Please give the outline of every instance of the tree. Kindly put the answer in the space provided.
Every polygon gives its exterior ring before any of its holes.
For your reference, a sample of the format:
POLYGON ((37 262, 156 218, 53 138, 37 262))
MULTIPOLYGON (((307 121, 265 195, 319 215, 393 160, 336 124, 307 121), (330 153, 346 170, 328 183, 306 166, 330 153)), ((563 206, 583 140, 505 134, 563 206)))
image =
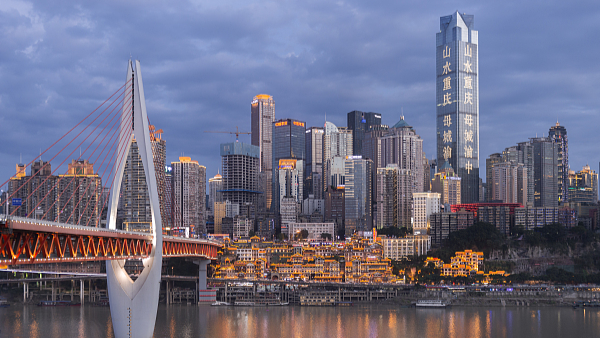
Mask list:
POLYGON ((254 230, 250 230, 248 236, 251 237, 255 236, 255 234, 254 230))
POLYGON ((332 235, 328 233, 322 233, 320 237, 325 240, 330 240, 332 239, 332 235))
POLYGON ((303 239, 307 239, 309 235, 309 234, 308 230, 304 229, 300 231, 301 237, 303 239))
POLYGON ((404 227, 400 228, 396 227, 385 227, 377 230, 378 235, 385 235, 390 237, 394 237, 401 238, 406 237, 407 233, 409 232, 408 228, 404 227))

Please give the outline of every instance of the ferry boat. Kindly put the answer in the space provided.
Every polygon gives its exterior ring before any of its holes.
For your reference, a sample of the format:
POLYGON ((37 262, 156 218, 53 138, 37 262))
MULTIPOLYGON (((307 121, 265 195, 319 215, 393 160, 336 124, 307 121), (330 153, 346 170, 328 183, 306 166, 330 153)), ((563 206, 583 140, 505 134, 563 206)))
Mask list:
POLYGON ((213 306, 227 306, 231 305, 230 303, 221 301, 215 301, 215 302, 210 305, 213 306))
POLYGON ((415 303, 416 307, 431 308, 444 308, 449 305, 445 302, 441 300, 418 300, 416 304, 415 303))

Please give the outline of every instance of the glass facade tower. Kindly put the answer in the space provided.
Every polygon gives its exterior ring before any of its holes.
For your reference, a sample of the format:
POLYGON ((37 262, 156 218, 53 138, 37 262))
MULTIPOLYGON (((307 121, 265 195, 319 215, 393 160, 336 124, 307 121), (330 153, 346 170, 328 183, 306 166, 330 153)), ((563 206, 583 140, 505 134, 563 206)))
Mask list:
POLYGON ((251 103, 251 144, 258 147, 260 152, 259 159, 259 164, 260 172, 264 173, 266 202, 266 209, 270 211, 272 199, 272 162, 273 141, 272 128, 272 124, 275 119, 275 103, 271 95, 261 94, 254 97, 251 103))
POLYGON ((436 34, 436 89, 437 159, 438 163, 448 162, 461 179, 461 186, 463 203, 479 202, 479 105, 478 94, 479 90, 478 73, 478 31, 474 30, 474 16, 456 13, 440 18, 440 32, 436 34))

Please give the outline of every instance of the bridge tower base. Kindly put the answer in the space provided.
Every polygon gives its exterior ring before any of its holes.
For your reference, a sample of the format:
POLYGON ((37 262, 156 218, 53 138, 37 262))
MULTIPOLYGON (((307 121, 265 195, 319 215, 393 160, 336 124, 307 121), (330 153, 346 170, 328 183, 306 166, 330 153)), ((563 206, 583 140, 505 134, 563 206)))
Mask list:
POLYGON ((196 260, 193 262, 199 266, 199 271, 198 294, 198 305, 206 304, 210 305, 216 301, 216 289, 208 289, 207 284, 207 265, 212 261, 208 260, 196 260))

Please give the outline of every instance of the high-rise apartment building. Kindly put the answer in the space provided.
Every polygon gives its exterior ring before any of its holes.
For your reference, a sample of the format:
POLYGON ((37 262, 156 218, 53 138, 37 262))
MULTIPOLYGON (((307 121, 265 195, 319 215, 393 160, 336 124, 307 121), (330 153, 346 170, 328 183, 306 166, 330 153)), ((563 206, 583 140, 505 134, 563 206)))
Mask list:
POLYGON ((518 203, 526 206, 528 193, 527 169, 522 163, 508 162, 501 162, 493 164, 491 169, 492 173, 492 178, 490 184, 488 186, 491 191, 491 196, 493 201, 500 201, 503 203, 518 203))
POLYGON ((172 170, 173 190, 173 204, 174 208, 173 217, 173 224, 176 229, 182 230, 187 228, 186 233, 194 234, 197 236, 206 232, 205 224, 206 220, 205 200, 206 192, 206 168, 189 157, 179 157, 179 161, 171 163, 172 170))
POLYGON ((363 151, 363 141, 365 137, 365 133, 369 131, 372 127, 381 126, 381 114, 371 112, 353 111, 347 114, 347 123, 348 129, 352 131, 353 139, 353 154, 362 156, 366 158, 365 154, 363 151))
POLYGON ((399 169, 396 164, 391 164, 384 168, 377 168, 376 173, 376 208, 377 212, 376 217, 376 227, 380 229, 388 227, 401 227, 412 228, 413 195, 412 190, 412 177, 410 171, 406 169, 399 169))
POLYGON ((222 159, 222 171, 223 187, 222 191, 223 195, 223 200, 242 205, 249 203, 256 205, 259 194, 264 193, 259 190, 259 170, 260 148, 257 146, 246 144, 242 142, 233 142, 231 143, 225 143, 220 145, 220 152, 222 159))
POLYGON ((306 146, 306 127, 304 122, 291 119, 283 119, 274 122, 272 126, 273 144, 272 164, 273 172, 272 176, 273 198, 271 208, 275 214, 279 213, 279 203, 281 199, 279 185, 279 168, 280 160, 295 160, 294 169, 298 171, 299 178, 298 195, 300 203, 303 199, 303 189, 304 165, 306 146))
POLYGON ((372 229, 373 225, 372 220, 372 194, 373 162, 370 160, 366 160, 359 156, 348 156, 345 162, 345 235, 350 236, 356 231, 363 231, 372 229))
POLYGON ((317 127, 311 127, 306 130, 306 138, 305 143, 306 149, 305 153, 306 159, 304 178, 304 196, 313 195, 315 199, 323 199, 323 144, 322 146, 324 132, 323 128, 317 127))
POLYGON ((568 182, 569 174, 568 149, 568 141, 566 128, 560 125, 558 121, 557 121, 555 126, 552 126, 549 130, 548 138, 552 140, 557 145, 558 157, 557 161, 558 163, 558 184, 557 182, 558 203, 563 204, 569 202, 569 186, 568 182))
POLYGON ((427 231, 430 227, 430 216, 434 213, 440 213, 440 203, 441 193, 422 192, 413 194, 413 233, 416 234, 427 235, 427 231))
POLYGON ((301 203, 303 201, 302 196, 302 171, 303 161, 294 159, 280 159, 278 166, 278 187, 279 205, 283 198, 293 198, 297 203, 301 203))
POLYGON ((272 96, 261 94, 254 97, 251 103, 251 145, 259 147, 259 171, 265 174, 265 182, 266 208, 270 211, 272 199, 272 181, 273 161, 272 157, 273 149, 273 127, 272 125, 275 120, 275 103, 272 96))
POLYGON ((380 167, 384 167, 394 163, 401 169, 409 170, 412 177, 412 192, 424 192, 424 186, 423 148, 423 141, 410 125, 402 117, 395 125, 391 127, 385 135, 380 138, 381 142, 381 146, 380 150, 381 158, 380 167))
POLYGON ((489 156, 486 160, 486 188, 487 186, 486 195, 486 201, 490 201, 494 200, 492 193, 492 184, 493 179, 492 172, 492 168, 494 164, 503 162, 504 160, 502 154, 498 153, 494 153, 489 156))
POLYGON ((474 15, 461 14, 457 11, 451 15, 440 18, 440 32, 436 34, 436 65, 437 154, 438 164, 448 161, 461 180, 462 200, 467 203, 479 201, 479 93, 478 70, 478 31, 474 30, 474 15))

